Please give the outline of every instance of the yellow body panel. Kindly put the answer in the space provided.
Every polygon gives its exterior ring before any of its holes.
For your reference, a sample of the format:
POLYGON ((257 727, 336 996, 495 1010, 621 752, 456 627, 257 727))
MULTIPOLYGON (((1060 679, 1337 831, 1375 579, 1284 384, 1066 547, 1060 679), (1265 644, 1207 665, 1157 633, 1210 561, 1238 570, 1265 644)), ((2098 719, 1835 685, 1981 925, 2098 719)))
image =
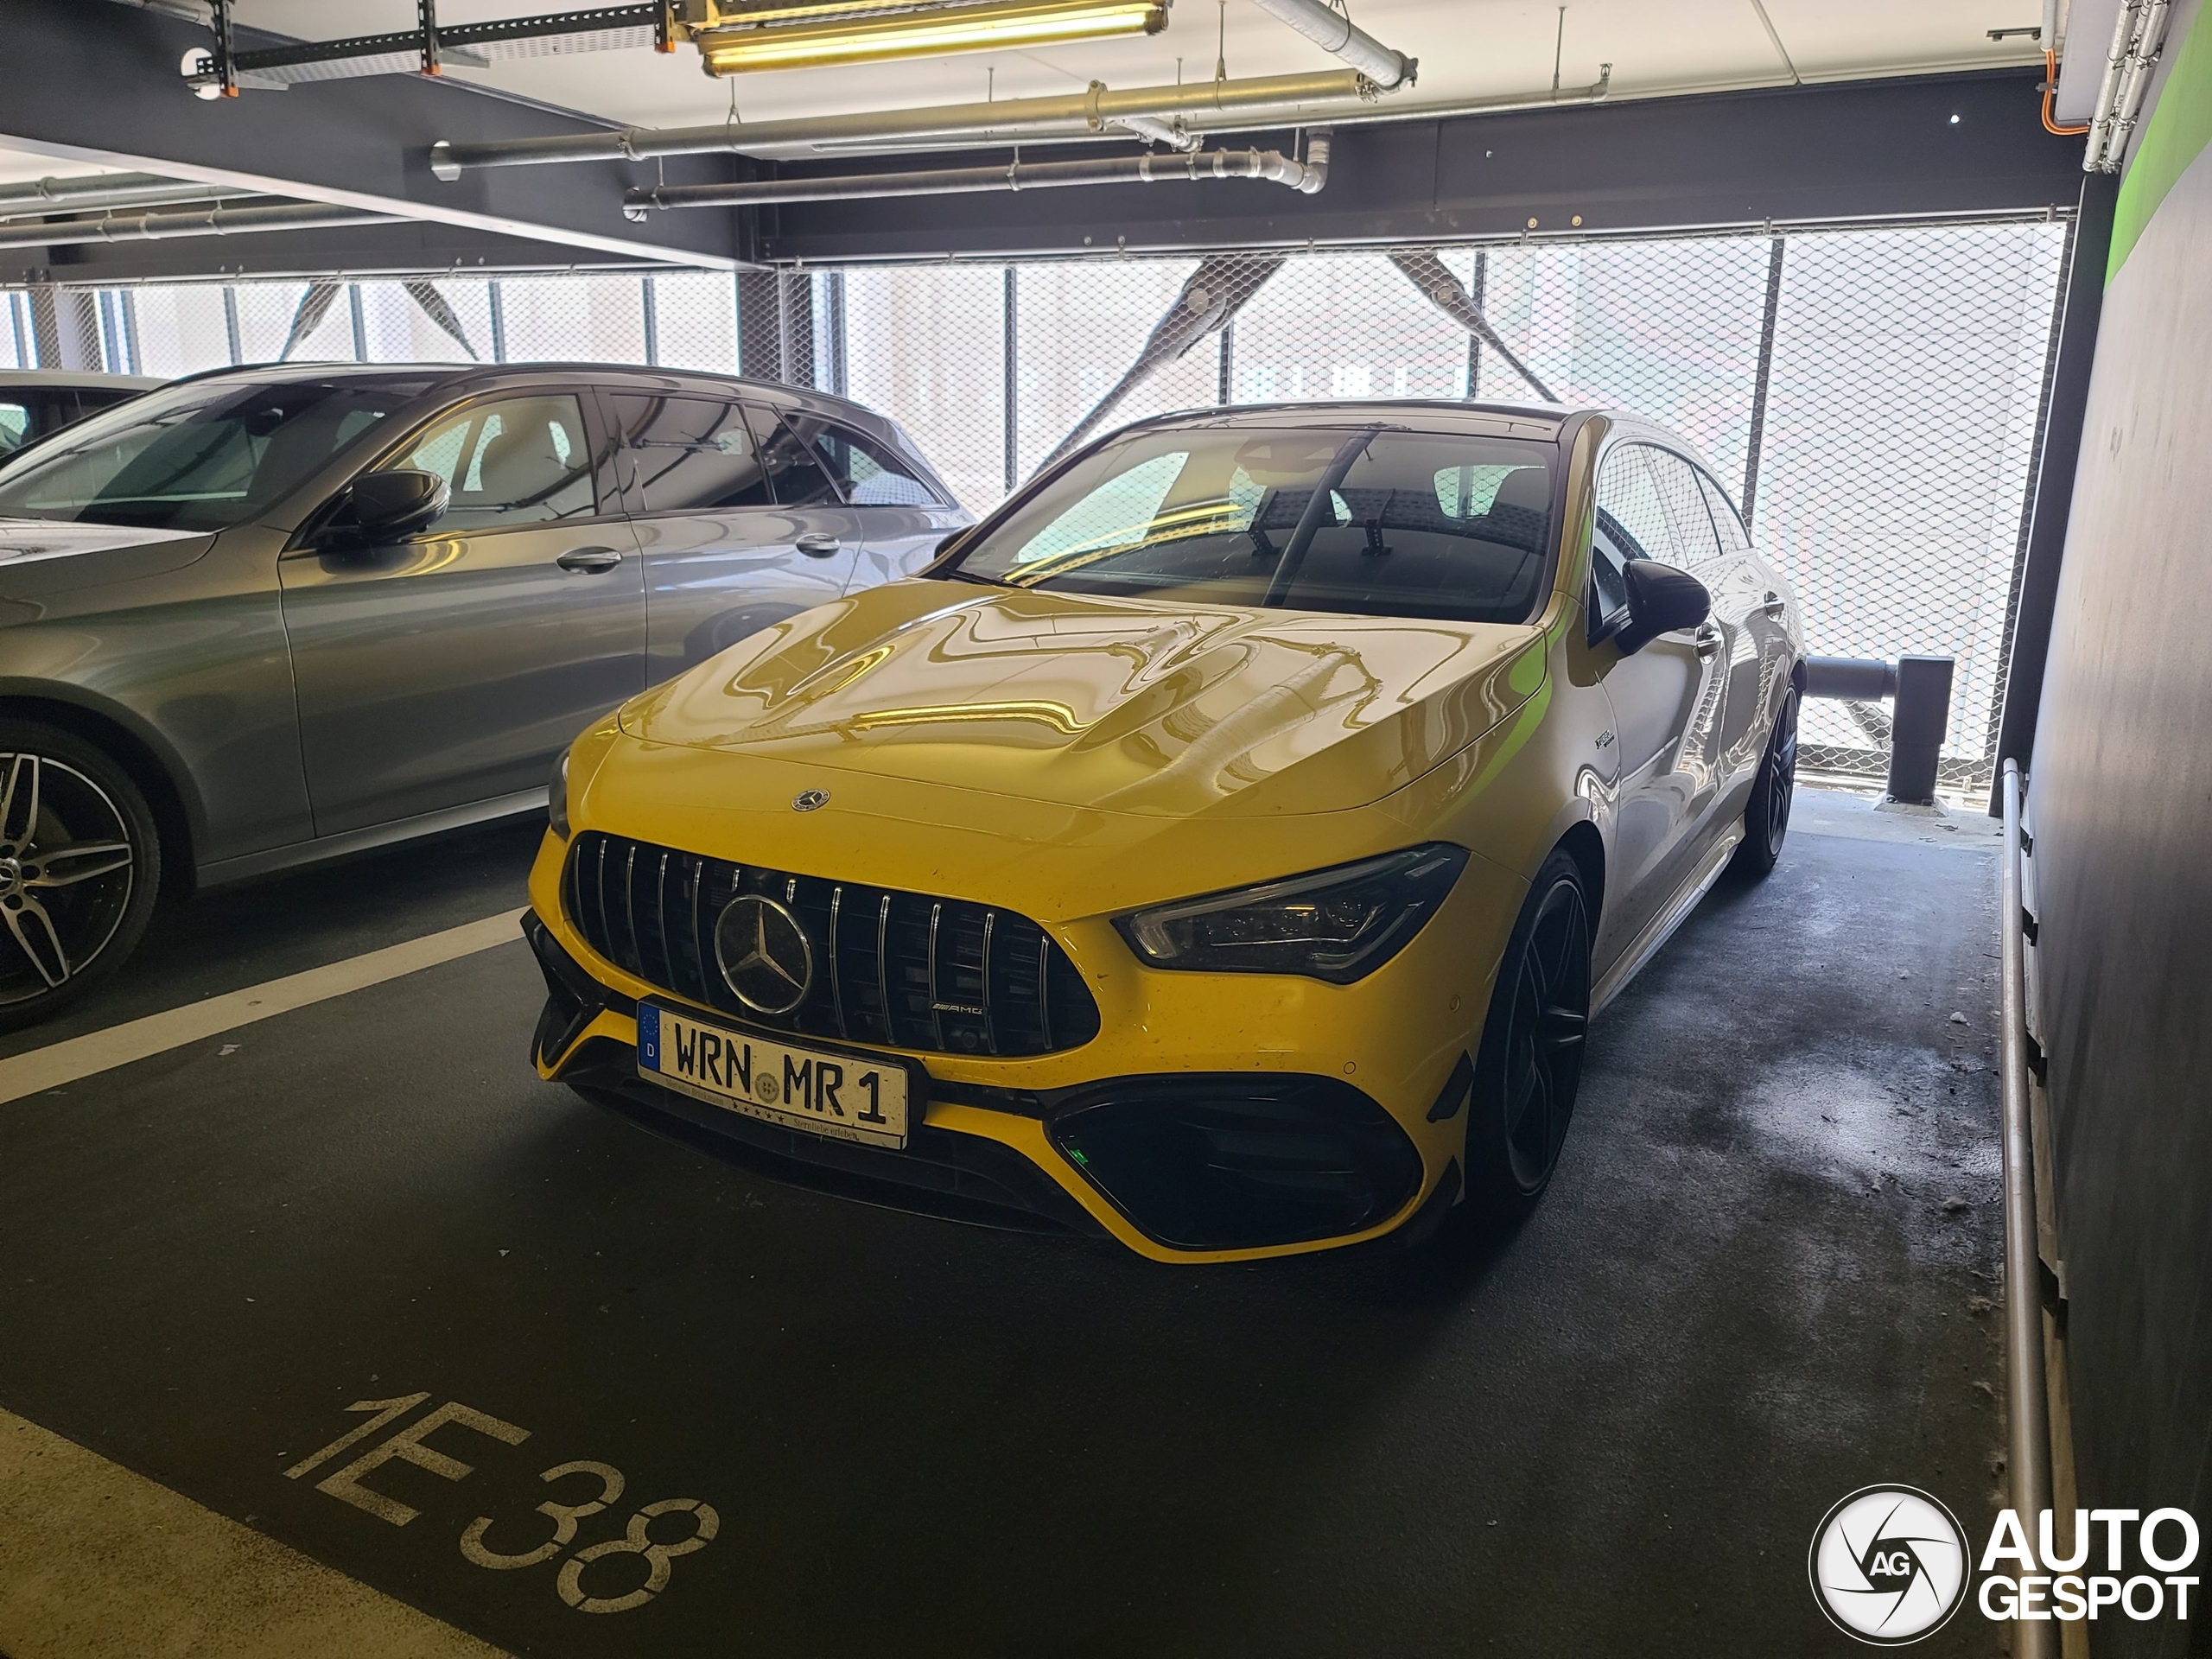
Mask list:
MULTIPOLYGON (((1343 1078, 1367 1093, 1403 1128, 1421 1157, 1420 1189, 1394 1216, 1356 1238, 1389 1231, 1418 1211, 1463 1153, 1468 1112, 1436 1123, 1426 1115, 1462 1056, 1478 1049, 1497 968, 1537 868, 1578 821, 1611 844, 1612 716, 1601 681, 1612 648, 1584 644, 1589 481, 1602 420, 1588 423, 1570 461, 1563 549, 1542 613, 1522 626, 1398 620, 1166 603, 914 579, 859 593, 772 628, 628 705, 580 739, 570 753, 567 811, 574 832, 600 830, 741 864, 985 903, 1033 918, 1065 949, 1097 1001, 1102 1029, 1084 1046, 1026 1058, 927 1052, 910 1058, 943 1083, 1043 1090, 1141 1073, 1279 1071, 1343 1078), (1443 906, 1396 957, 1348 986, 1296 976, 1155 969, 1141 964, 1111 923, 1129 909, 1313 870, 1428 842, 1454 842, 1473 855, 1443 906), (828 791, 820 810, 793 811, 796 796, 828 791)), ((932 1100, 928 1125, 1014 1147, 1132 1249, 1163 1261, 1225 1261, 1332 1248, 1352 1236, 1244 1250, 1173 1249, 1144 1236, 1052 1147, 1038 1119, 932 1100)), ((604 985, 630 998, 668 995, 594 954, 561 908, 563 839, 549 833, 531 877, 533 907, 563 949, 604 985)), ((635 1044, 632 1021, 603 1013, 587 1032, 635 1044)))

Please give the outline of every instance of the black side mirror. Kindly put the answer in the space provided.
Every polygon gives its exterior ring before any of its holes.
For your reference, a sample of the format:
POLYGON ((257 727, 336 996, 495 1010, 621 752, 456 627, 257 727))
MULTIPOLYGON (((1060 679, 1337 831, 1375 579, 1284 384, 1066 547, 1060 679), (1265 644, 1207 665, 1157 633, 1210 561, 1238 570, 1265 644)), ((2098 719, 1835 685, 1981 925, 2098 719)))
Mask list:
POLYGON ((344 542, 376 543, 398 539, 431 523, 448 508, 450 493, 448 483, 433 473, 413 469, 397 469, 365 474, 351 484, 330 524, 334 536, 344 542))
POLYGON ((1655 560, 1630 560, 1624 570, 1629 611, 1628 620, 1614 637, 1621 656, 1632 654, 1662 633, 1694 627, 1707 620, 1711 610, 1711 594, 1702 583, 1687 573, 1655 560))

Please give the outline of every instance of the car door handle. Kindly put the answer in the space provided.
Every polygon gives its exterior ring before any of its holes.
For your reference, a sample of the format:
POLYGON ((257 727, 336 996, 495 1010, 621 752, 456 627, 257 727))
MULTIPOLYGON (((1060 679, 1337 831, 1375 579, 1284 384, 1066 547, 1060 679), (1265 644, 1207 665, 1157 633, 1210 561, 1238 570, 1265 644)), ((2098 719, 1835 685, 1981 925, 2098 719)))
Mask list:
POLYGON ((570 572, 595 573, 611 569, 620 564, 623 556, 617 550, 607 547, 587 547, 570 550, 558 556, 555 562, 559 568, 570 572))
POLYGON ((1769 616, 1778 620, 1785 614, 1787 608, 1786 601, 1776 592, 1770 590, 1765 594, 1760 607, 1769 616))
POLYGON ((814 532, 801 535, 795 539, 794 547, 801 553, 811 557, 824 558, 835 556, 842 549, 839 537, 824 533, 814 532))
POLYGON ((1697 653, 1701 657, 1708 657, 1718 652, 1723 643, 1723 637, 1719 630, 1711 623, 1700 626, 1693 634, 1693 641, 1697 653))

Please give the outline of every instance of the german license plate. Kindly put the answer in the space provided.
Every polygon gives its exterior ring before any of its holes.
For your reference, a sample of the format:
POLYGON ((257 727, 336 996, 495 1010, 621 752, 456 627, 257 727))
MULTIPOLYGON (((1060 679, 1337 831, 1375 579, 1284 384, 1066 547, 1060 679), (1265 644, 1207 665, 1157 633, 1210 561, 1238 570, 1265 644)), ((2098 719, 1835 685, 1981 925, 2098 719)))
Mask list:
POLYGON ((903 1067, 777 1042, 694 1020, 690 1015, 645 1002, 638 1008, 638 1065, 641 1076, 716 1106, 766 1122, 833 1138, 902 1149, 908 1136, 908 1077, 903 1067))

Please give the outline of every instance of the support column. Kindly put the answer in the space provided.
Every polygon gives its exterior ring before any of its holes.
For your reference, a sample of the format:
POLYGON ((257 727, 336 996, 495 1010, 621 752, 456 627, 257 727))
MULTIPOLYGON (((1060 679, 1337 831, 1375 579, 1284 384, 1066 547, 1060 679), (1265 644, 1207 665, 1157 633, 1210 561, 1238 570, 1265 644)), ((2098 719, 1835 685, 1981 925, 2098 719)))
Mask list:
POLYGON ((811 275, 798 271, 741 272, 737 278, 740 372, 748 377, 795 385, 816 385, 815 341, 811 275))
POLYGON ((1771 366, 1785 253, 1785 238, 1777 236, 1770 240, 1769 266, 1741 503, 1746 527, 1754 524, 1755 502, 1770 388, 1771 366))
POLYGON ((96 292, 89 289, 67 289, 48 283, 29 291, 38 367, 67 371, 98 372, 103 369, 96 292))
POLYGON ((823 337, 820 343, 825 390, 839 397, 849 396, 849 368, 846 328, 846 276, 842 271, 825 272, 820 279, 823 300, 823 337))
POLYGON ((790 385, 812 386, 815 383, 815 335, 812 304, 812 277, 805 272, 789 271, 779 274, 777 289, 777 316, 780 379, 790 385))
MULTIPOLYGON (((1470 331, 1467 365, 1467 397, 1472 400, 1479 397, 1483 341, 1479 334, 1470 331)), ((1486 302, 1487 250, 1477 250, 1470 294, 1473 305, 1478 312, 1484 311, 1486 302)))
POLYGON ((1019 477, 1018 274, 1016 267, 1008 264, 1003 270, 1002 317, 1002 419, 1004 489, 1011 493, 1019 477))
POLYGON ((1989 811, 2000 816, 2003 763, 2012 758, 2028 768, 2032 752, 2097 337, 2120 176, 2092 173, 2085 175, 2066 276, 2055 361, 2050 373, 2042 451, 2037 466, 2029 529, 2014 589, 2010 641, 1992 762, 1997 775, 1989 811))

